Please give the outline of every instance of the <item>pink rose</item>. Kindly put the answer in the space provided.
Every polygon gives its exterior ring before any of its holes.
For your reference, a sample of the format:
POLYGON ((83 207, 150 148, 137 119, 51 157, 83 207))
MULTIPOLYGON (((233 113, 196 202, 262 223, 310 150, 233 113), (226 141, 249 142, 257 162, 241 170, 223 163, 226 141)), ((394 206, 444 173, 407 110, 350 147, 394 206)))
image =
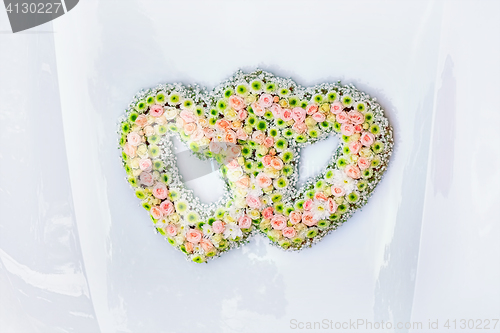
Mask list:
POLYGON ((186 135, 190 135, 191 134, 195 131, 197 127, 195 123, 186 123, 184 126, 184 131, 186 135))
POLYGON ((308 211, 312 209, 313 205, 313 200, 311 199, 309 199, 305 201, 303 205, 304 210, 308 211))
POLYGON ((219 142, 211 141, 209 145, 209 147, 210 151, 214 153, 214 154, 218 154, 222 149, 222 147, 220 143, 219 142))
POLYGON ((263 108, 260 104, 259 104, 255 102, 251 104, 251 107, 254 112, 257 116, 263 116, 265 112, 264 106, 263 108))
POLYGON ((149 125, 144 128, 144 133, 146 136, 150 136, 154 134, 155 132, 154 128, 151 126, 149 125))
POLYGON ((343 111, 336 115, 336 121, 342 124, 350 122, 346 112, 344 111, 343 111))
POLYGON ((167 216, 173 213, 174 211, 174 206, 172 202, 168 200, 164 200, 160 205, 160 208, 165 216, 167 216))
POLYGON ((357 111, 350 111, 348 115, 349 119, 354 125, 361 124, 364 122, 364 115, 357 111))
POLYGON ((241 147, 239 146, 233 146, 231 147, 227 150, 228 154, 228 156, 237 156, 239 155, 241 151, 241 147))
POLYGON ((281 119, 285 120, 283 121, 288 121, 292 119, 292 111, 289 109, 284 109, 282 113, 281 119))
POLYGON ((301 122, 295 122, 292 127, 292 128, 295 132, 299 134, 303 134, 307 129, 307 125, 305 123, 301 122))
POLYGON ((190 229, 186 234, 186 239, 190 242, 194 244, 196 244, 201 240, 202 236, 202 232, 196 229, 190 229))
POLYGON ((363 157, 360 157, 358 160, 358 165, 361 170, 364 170, 370 167, 371 163, 370 162, 367 158, 363 157))
POLYGON ((152 208, 151 206, 150 212, 154 219, 160 219, 163 215, 162 211, 161 210, 158 206, 153 206, 152 208))
POLYGON ((375 139, 375 137, 372 133, 368 132, 363 132, 361 135, 360 140, 363 145, 368 147, 372 145, 375 139))
POLYGON ((259 144, 262 144, 264 141, 266 137, 266 135, 261 131, 254 131, 252 135, 252 140, 259 144))
POLYGON ((337 101, 333 103, 332 104, 330 109, 331 113, 335 114, 339 114, 343 109, 343 104, 341 102, 337 101))
POLYGON ((306 108, 306 113, 309 115, 311 115, 317 112, 318 110, 318 106, 315 104, 309 104, 306 108))
POLYGON ((146 159, 141 159, 139 162, 139 166, 142 171, 150 172, 152 169, 152 161, 148 158, 144 158, 146 159))
POLYGON ((249 113, 245 110, 240 110, 238 113, 238 118, 241 120, 243 120, 247 118, 248 114, 249 113))
POLYGON ((236 95, 233 95, 229 97, 229 104, 233 109, 238 111, 244 108, 245 106, 244 99, 236 95))
POLYGON ((141 183, 147 186, 152 186, 154 182, 154 180, 151 174, 147 172, 142 172, 139 177, 141 183))
POLYGON ((338 206, 336 202, 331 198, 328 198, 327 204, 327 208, 330 214, 332 214, 336 212, 338 206))
POLYGON ((236 133, 237 138, 241 140, 247 140, 248 136, 248 135, 244 130, 240 128, 240 129, 237 130, 236 133))
POLYGON ((344 172, 350 177, 354 179, 358 179, 361 177, 361 173, 359 168, 355 165, 349 165, 345 167, 344 172))
POLYGON ((124 152, 130 157, 134 157, 136 154, 136 147, 131 145, 128 143, 126 143, 124 147, 124 152))
POLYGON ((275 103, 271 105, 270 109, 275 118, 281 118, 282 116, 283 111, 280 105, 279 105, 275 103))
POLYGON ((141 127, 144 127, 147 123, 147 117, 144 115, 142 114, 138 116, 135 121, 135 124, 141 127))
POLYGON ((213 221, 212 228, 215 233, 223 233, 225 230, 225 223, 219 220, 218 220, 214 222, 213 221))
POLYGON ((173 224, 169 224, 166 229, 168 235, 171 236, 175 236, 177 233, 177 227, 173 224))
POLYGON ((191 135, 191 140, 193 141, 197 141, 201 140, 204 136, 203 129, 202 131, 201 127, 197 127, 196 131, 191 135))
POLYGON ((186 122, 181 118, 179 117, 175 119, 176 123, 176 126, 179 128, 183 128, 186 122))
POLYGON ((158 105, 155 104, 155 105, 150 106, 149 110, 149 114, 154 117, 159 117, 163 115, 164 110, 162 106, 158 105))
POLYGON ((290 239, 294 237, 295 237, 296 233, 295 229, 292 227, 287 227, 282 230, 282 232, 283 236, 290 239))
POLYGON ((321 201, 326 201, 328 199, 326 195, 322 192, 317 192, 314 196, 315 199, 321 201))
POLYGON ((242 215, 238 220, 239 227, 242 229, 246 229, 250 228, 252 223, 251 218, 246 215, 242 215))
POLYGON ((331 189, 332 194, 337 197, 343 196, 345 193, 345 191, 343 187, 337 186, 332 186, 331 189))
POLYGON ((274 138, 270 136, 268 138, 267 136, 263 143, 265 147, 269 148, 273 146, 274 144, 274 138))
POLYGON ((270 107, 272 105, 273 101, 273 97, 269 94, 262 94, 259 99, 258 103, 264 108, 270 107))
POLYGON ((350 136, 354 134, 354 126, 351 124, 347 123, 343 123, 341 126, 341 133, 346 136, 350 136))
POLYGON ((302 221, 305 225, 310 227, 316 225, 318 221, 315 218, 314 220, 313 213, 311 212, 304 212, 304 213, 302 216, 302 221))
POLYGON ((357 140, 355 141, 350 142, 348 146, 349 146, 349 150, 350 150, 352 154, 358 154, 362 146, 361 142, 357 140))
POLYGON ((319 112, 317 112, 313 114, 312 117, 316 122, 320 123, 324 121, 325 121, 326 118, 324 114, 319 112))
POLYGON ((132 132, 127 135, 127 141, 130 145, 134 146, 138 146, 141 142, 141 136, 136 132, 132 132))
POLYGON ((296 211, 292 211, 289 216, 290 222, 295 225, 296 224, 302 221, 302 216, 301 212, 296 211))
POLYGON ((304 121, 306 116, 306 112, 303 108, 299 107, 296 107, 292 109, 292 119, 296 120, 295 121, 300 123, 304 121))
POLYGON ((277 230, 283 230, 287 225, 287 220, 285 216, 279 214, 272 217, 271 222, 272 227, 277 230))
POLYGON ((191 112, 187 110, 184 110, 180 112, 180 116, 184 121, 188 123, 191 122, 195 122, 196 120, 196 116, 191 112))
POLYGON ((226 166, 230 169, 234 169, 239 167, 239 164, 237 160, 233 159, 231 159, 227 164, 226 162, 226 166))
POLYGON ((183 245, 185 245, 185 248, 188 253, 194 252, 193 251, 194 247, 193 243, 189 242, 187 242, 183 245))
POLYGON ((246 202, 249 207, 252 208, 256 209, 260 208, 261 204, 260 199, 257 197, 251 195, 247 195, 246 198, 246 202))
POLYGON ((248 176, 244 176, 237 180, 235 184, 239 187, 242 188, 248 188, 250 185, 250 180, 248 176))
POLYGON ((266 219, 271 219, 273 215, 273 207, 269 207, 265 208, 262 212, 262 216, 266 219))
POLYGON ((273 157, 271 161, 271 167, 272 167, 277 170, 281 170, 283 168, 284 164, 282 160, 278 157, 273 157))
POLYGON ((355 128, 355 132, 359 133, 362 132, 363 128, 361 124, 356 124, 354 128, 355 128))
POLYGON ((153 195, 157 198, 162 200, 166 198, 168 194, 168 191, 166 185, 163 183, 158 183, 154 186, 153 191, 153 195))
POLYGON ((267 156, 264 156, 262 161, 265 167, 271 167, 271 163, 273 156, 269 155, 265 155, 267 156))
POLYGON ((264 173, 262 172, 258 174, 256 178, 257 183, 261 188, 265 188, 269 187, 272 183, 272 179, 267 175, 264 173))
POLYGON ((205 253, 210 251, 213 247, 213 245, 211 241, 207 239, 203 238, 200 240, 200 244, 202 248, 205 252, 205 253))

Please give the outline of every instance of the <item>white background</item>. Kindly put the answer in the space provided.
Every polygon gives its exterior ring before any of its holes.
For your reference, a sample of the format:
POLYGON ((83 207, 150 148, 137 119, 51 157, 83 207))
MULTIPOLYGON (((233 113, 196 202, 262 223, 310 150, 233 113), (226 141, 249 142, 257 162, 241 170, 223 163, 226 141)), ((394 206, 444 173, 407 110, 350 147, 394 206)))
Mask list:
MULTIPOLYGON (((305 323, 326 320, 340 323, 359 320, 375 322, 422 322, 422 329, 372 330, 390 332, 481 331, 459 328, 461 319, 483 320, 500 317, 500 230, 498 208, 500 200, 500 104, 500 1, 123 1, 82 0, 72 11, 50 23, 12 35, 5 11, 0 11, 0 332, 294 332, 292 321, 305 323), (312 248, 298 253, 286 253, 271 246, 259 235, 250 244, 201 266, 188 261, 152 230, 150 220, 125 181, 117 149, 116 121, 136 91, 165 82, 199 83, 211 88, 240 68, 249 71, 259 67, 306 86, 333 80, 352 84, 378 98, 395 130, 396 147, 388 171, 367 206, 337 231, 312 248), (429 321, 439 323, 440 330, 429 330, 429 321), (452 329, 442 328, 448 318, 452 329)), ((211 179, 201 179, 188 184, 207 200, 218 198, 211 179)), ((306 151, 318 161, 335 147, 322 144, 306 151)), ((355 332, 371 331, 360 325, 355 332)))

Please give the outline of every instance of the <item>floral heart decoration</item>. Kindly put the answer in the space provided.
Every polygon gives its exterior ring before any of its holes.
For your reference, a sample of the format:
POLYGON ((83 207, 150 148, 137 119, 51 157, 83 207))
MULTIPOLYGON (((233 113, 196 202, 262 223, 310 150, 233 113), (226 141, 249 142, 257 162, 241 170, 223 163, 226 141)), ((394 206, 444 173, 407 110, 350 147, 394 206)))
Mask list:
POLYGON ((169 243, 183 252, 194 262, 204 262, 248 241, 249 236, 258 232, 265 234, 273 244, 287 250, 299 250, 312 245, 346 221, 358 209, 366 203, 387 168, 393 145, 392 128, 376 100, 352 86, 338 83, 325 83, 305 89, 289 79, 279 78, 267 72, 258 70, 248 74, 238 71, 233 77, 209 92, 196 85, 164 84, 137 94, 121 119, 119 131, 123 165, 129 182, 143 206, 149 212, 156 231, 165 236, 169 243), (225 184, 225 195, 215 203, 203 204, 183 184, 172 149, 171 135, 178 135, 196 157, 203 159, 214 158, 221 166, 219 170, 225 184), (333 132, 341 137, 340 144, 324 171, 297 190, 298 168, 300 148, 329 136, 333 132))

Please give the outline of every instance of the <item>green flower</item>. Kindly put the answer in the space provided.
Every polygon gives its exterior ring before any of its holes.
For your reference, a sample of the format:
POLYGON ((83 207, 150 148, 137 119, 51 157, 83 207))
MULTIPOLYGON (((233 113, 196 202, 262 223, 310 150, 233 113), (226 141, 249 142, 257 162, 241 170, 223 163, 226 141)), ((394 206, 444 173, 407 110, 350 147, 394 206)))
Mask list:
POLYGON ((250 116, 246 119, 248 120, 246 121, 249 125, 254 126, 257 122, 257 118, 254 116, 250 116))
POLYGON ((262 120, 258 122, 257 123, 256 128, 261 131, 265 131, 267 128, 267 122, 263 120, 262 120))
POLYGON ((303 143, 307 142, 307 137, 304 135, 300 134, 301 135, 297 135, 295 138, 295 141, 298 143, 303 143))
POLYGON ((332 180, 333 180, 334 176, 334 171, 331 169, 330 169, 326 171, 325 175, 325 179, 332 180))
POLYGON ((346 159, 347 158, 341 157, 337 160, 337 163, 336 164, 339 169, 342 169, 347 166, 348 163, 346 159))
POLYGON ((354 108, 356 108, 354 109, 360 112, 364 112, 366 109, 366 104, 362 102, 358 102, 359 103, 356 103, 354 108))
POLYGON ((364 180, 359 180, 357 184, 357 187, 359 191, 363 191, 367 188, 367 184, 369 184, 364 180))
POLYGON ((155 160, 153 163, 153 167, 155 170, 159 170, 163 169, 163 162, 159 160, 155 160))
POLYGON ((126 134, 130 131, 131 128, 129 123, 125 122, 123 124, 122 122, 121 128, 123 133, 126 134))
POLYGON ((166 127, 162 125, 158 125, 157 130, 158 128, 158 133, 161 135, 166 133, 167 131, 167 127, 166 127))
POLYGON ((269 131, 269 136, 274 137, 278 136, 279 132, 280 131, 276 128, 270 128, 269 131))
POLYGON ((195 113, 196 115, 200 117, 203 115, 203 108, 199 106, 197 108, 196 106, 195 113))
POLYGON ((275 121, 278 127, 281 128, 286 127, 287 124, 286 123, 283 119, 278 119, 280 118, 276 119, 275 120, 275 121))
POLYGON ((372 124, 369 129, 372 134, 376 135, 380 133, 380 127, 376 124, 372 124))
POLYGON ((266 118, 267 120, 271 120, 275 117, 274 116, 271 111, 266 111, 264 114, 264 118, 266 118))
POLYGON ((340 214, 342 214, 346 212, 349 208, 349 204, 347 203, 343 203, 339 205, 338 204, 337 212, 340 214))
POLYGON ((169 198, 171 201, 175 201, 179 199, 179 195, 180 196, 178 191, 170 189, 168 194, 169 198))
POLYGON ((341 101, 343 105, 348 107, 348 106, 352 105, 353 101, 353 99, 350 95, 346 95, 342 97, 341 101))
POLYGON ((273 92, 276 88, 276 87, 275 83, 269 82, 267 82, 265 88, 266 92, 273 92))
POLYGON ((286 216, 290 216, 288 215, 293 211, 294 211, 293 207, 287 206, 289 207, 285 207, 284 209, 284 213, 286 216))
POLYGON ((293 96, 288 99, 289 100, 289 104, 291 108, 296 107, 298 105, 299 101, 298 97, 294 96, 293 96))
POLYGON ((138 102, 137 103, 135 107, 136 110, 142 113, 142 112, 146 111, 147 107, 148 107, 146 101, 142 100, 138 102))
POLYGON ((271 197, 272 202, 276 203, 277 202, 281 201, 282 199, 282 195, 278 193, 279 194, 273 194, 271 197))
POLYGON ((294 170, 292 166, 288 165, 287 165, 283 167, 282 171, 285 176, 289 176, 292 175, 294 170))
POLYGON ((371 167, 375 168, 379 166, 380 164, 380 158, 377 156, 376 156, 372 159, 371 163, 371 167))
POLYGON ((149 95, 148 97, 147 95, 146 102, 149 105, 153 105, 155 102, 155 97, 151 95, 149 95))
POLYGON ((314 238, 318 233, 318 229, 315 227, 311 227, 307 232, 306 237, 309 238, 314 238))
POLYGON ((364 179, 368 179, 372 177, 373 173, 372 169, 370 168, 368 169, 366 169, 362 171, 362 176, 364 179))
POLYGON ((328 121, 324 121, 319 124, 321 128, 326 131, 327 130, 331 127, 330 123, 328 121))
POLYGON ((139 114, 136 112, 132 112, 131 114, 130 112, 129 119, 131 122, 135 122, 135 121, 137 118, 139 114))
POLYGON ((128 177, 128 182, 129 182, 131 186, 136 187, 138 186, 137 179, 135 177, 131 176, 132 177, 128 177))
POLYGON ((377 154, 381 153, 384 149, 384 145, 381 141, 377 141, 372 144, 371 149, 377 154))
POLYGON ((184 213, 188 208, 188 203, 185 201, 177 201, 175 204, 176 211, 179 213, 184 213))
POLYGON ((334 102, 337 98, 337 92, 333 91, 331 91, 327 93, 327 98, 329 102, 334 102))
POLYGON ((181 99, 179 94, 175 92, 172 92, 169 97, 169 104, 174 105, 178 105, 180 103, 180 99, 181 99))
POLYGON ((148 212, 151 208, 151 205, 146 201, 142 201, 144 202, 141 202, 142 207, 146 209, 148 212))
POLYGON ((296 210, 303 210, 303 206, 305 201, 303 200, 298 200, 295 204, 294 206, 296 210))
POLYGON ((236 87, 236 93, 240 95, 246 95, 248 91, 248 87, 244 84, 241 84, 236 87))
POLYGON ((159 142, 160 141, 160 137, 157 135, 151 135, 151 136, 147 138, 147 141, 151 144, 155 144, 159 142))
POLYGON ((226 212, 224 208, 220 208, 216 210, 215 215, 217 219, 222 219, 224 217, 225 213, 226 212))
POLYGON ((144 191, 145 190, 140 189, 136 189, 135 193, 137 198, 142 199, 143 199, 147 196, 146 195, 144 191))
POLYGON ((252 90, 257 91, 261 90, 263 84, 262 81, 258 80, 253 80, 255 81, 252 81, 250 85, 251 85, 252 90))
POLYGON ((311 129, 308 131, 308 135, 312 138, 316 138, 318 137, 318 133, 316 129, 311 129))
POLYGON ((190 224, 193 224, 199 220, 199 215, 195 212, 191 212, 187 214, 186 219, 190 224))
POLYGON ((336 121, 333 126, 334 131, 339 133, 341 130, 341 124, 336 121))
POLYGON ((282 131, 283 136, 288 139, 292 138, 294 134, 293 130, 289 129, 286 129, 282 131))
POLYGON ((157 157, 160 153, 160 148, 156 145, 150 145, 149 148, 149 155, 154 158, 155 157, 157 157))
POLYGON ((308 190, 310 191, 305 192, 306 197, 310 199, 313 199, 315 194, 315 190, 308 190))
POLYGON ((202 263, 206 261, 207 260, 203 257, 205 256, 200 255, 196 255, 192 257, 192 261, 198 263, 202 263))
POLYGON ((302 244, 304 242, 304 238, 302 236, 298 236, 294 238, 293 237, 292 242, 293 244, 298 245, 302 244))
POLYGON ((291 242, 287 239, 281 239, 278 243, 283 249, 287 249, 291 246, 291 242))
POLYGON ((359 199, 359 194, 355 192, 350 192, 352 193, 348 194, 346 198, 349 203, 356 203, 359 199))
POLYGON ((321 94, 317 94, 313 96, 312 100, 316 103, 321 103, 323 100, 323 95, 321 94))
POLYGON ((283 150, 287 148, 288 147, 288 143, 286 139, 281 138, 277 140, 276 139, 275 145, 276 149, 281 150, 283 150))
POLYGON ((225 100, 221 99, 222 100, 219 100, 217 104, 217 109, 218 107, 219 111, 224 111, 227 107, 227 102, 225 100))
POLYGON ((165 173, 164 172, 161 176, 162 183, 163 181, 165 184, 169 184, 171 179, 170 178, 169 174, 165 173))
POLYGON ((234 94, 233 89, 230 87, 229 87, 225 89, 223 94, 225 98, 228 98, 234 94))
POLYGON ((367 112, 365 115, 365 121, 369 123, 373 121, 374 117, 373 113, 371 112, 367 112))
POLYGON ((164 105, 166 101, 166 97, 164 92, 159 92, 157 93, 155 98, 157 103, 163 105, 164 105))
POLYGON ((317 226, 318 224, 318 228, 323 230, 328 228, 330 226, 330 222, 327 220, 319 220, 317 226))
POLYGON ((279 95, 283 97, 287 96, 290 92, 290 90, 286 88, 282 88, 281 90, 280 88, 279 95))
POLYGON ((175 246, 175 240, 170 237, 167 238, 168 243, 169 243, 173 246, 175 246))
POLYGON ((287 151, 283 153, 282 158, 283 162, 285 163, 290 162, 293 158, 293 152, 291 151, 287 151))
POLYGON ((338 221, 340 219, 341 215, 340 213, 335 213, 331 215, 330 215, 329 219, 332 221, 338 221))

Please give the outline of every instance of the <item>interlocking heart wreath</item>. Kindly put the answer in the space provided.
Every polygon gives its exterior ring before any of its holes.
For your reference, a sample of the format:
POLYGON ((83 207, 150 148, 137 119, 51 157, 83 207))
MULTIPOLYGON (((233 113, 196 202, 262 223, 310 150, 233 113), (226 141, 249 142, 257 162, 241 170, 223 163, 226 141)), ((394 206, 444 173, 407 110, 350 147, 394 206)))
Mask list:
POLYGON ((184 252, 190 260, 200 263, 248 242, 248 237, 257 232, 267 235, 273 244, 287 250, 299 250, 312 245, 346 221, 354 212, 365 204, 386 170, 393 146, 392 128, 376 100, 352 86, 333 83, 325 83, 305 89, 289 79, 279 78, 267 72, 258 70, 247 75, 240 71, 209 93, 196 85, 166 84, 138 93, 120 120, 120 147, 128 181, 150 215, 156 230, 167 239, 170 244, 184 252), (178 135, 196 157, 203 159, 215 158, 220 165, 220 172, 225 184, 225 194, 219 201, 205 205, 185 187, 179 174, 170 135, 178 135), (332 133, 340 135, 340 144, 324 171, 297 190, 299 154, 302 147, 325 138, 332 133))

